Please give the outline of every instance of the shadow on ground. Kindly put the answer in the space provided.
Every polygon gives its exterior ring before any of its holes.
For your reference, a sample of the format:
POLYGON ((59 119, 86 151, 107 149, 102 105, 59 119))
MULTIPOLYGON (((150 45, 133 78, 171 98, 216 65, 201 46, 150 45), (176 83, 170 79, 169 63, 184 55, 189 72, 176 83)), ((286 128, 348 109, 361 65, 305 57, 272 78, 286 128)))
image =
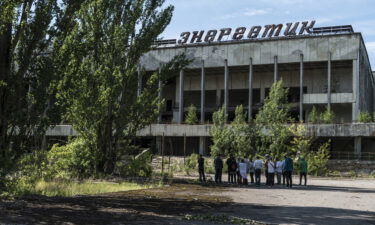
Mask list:
MULTIPOLYGON (((228 191, 226 187, 216 187, 193 185, 172 185, 171 187, 115 193, 93 196, 59 197, 29 196, 17 201, 0 201, 0 223, 11 224, 214 224, 209 221, 186 221, 181 219, 187 214, 200 215, 222 215, 233 216, 260 221, 265 223, 302 224, 375 224, 375 216, 374 212, 321 207, 274 206, 270 205, 241 204, 230 202, 230 199, 221 196, 221 191, 228 191)), ((317 190, 346 191, 346 188, 336 190, 336 187, 312 186, 307 190, 317 190)), ((353 189, 360 194, 360 189, 353 189)))

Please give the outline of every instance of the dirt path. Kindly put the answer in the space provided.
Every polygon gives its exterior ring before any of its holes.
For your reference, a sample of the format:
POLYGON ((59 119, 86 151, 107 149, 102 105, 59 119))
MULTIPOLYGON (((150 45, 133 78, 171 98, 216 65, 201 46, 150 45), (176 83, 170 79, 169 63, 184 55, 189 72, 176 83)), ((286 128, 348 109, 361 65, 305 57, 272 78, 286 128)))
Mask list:
POLYGON ((205 186, 189 184, 176 184, 162 188, 114 193, 92 196, 80 196, 67 198, 55 197, 30 196, 16 201, 0 201, 0 224, 153 224, 207 224, 254 223, 254 220, 269 224, 365 224, 375 224, 375 180, 338 180, 314 179, 309 181, 310 185, 306 187, 296 186, 292 189, 277 187, 270 188, 262 186, 257 188, 253 186, 242 187, 232 186, 205 186), (190 220, 186 220, 188 214, 191 215, 190 220), (241 218, 238 220, 232 221, 232 218, 241 218))

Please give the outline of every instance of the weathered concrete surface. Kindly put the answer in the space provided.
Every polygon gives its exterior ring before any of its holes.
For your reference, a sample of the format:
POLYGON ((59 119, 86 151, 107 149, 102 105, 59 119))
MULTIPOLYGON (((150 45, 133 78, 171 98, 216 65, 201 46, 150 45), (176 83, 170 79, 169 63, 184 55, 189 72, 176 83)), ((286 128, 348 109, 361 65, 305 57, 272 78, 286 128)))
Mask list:
MULTIPOLYGON (((323 93, 321 94, 304 94, 303 99, 303 103, 306 104, 326 104, 327 102, 327 94, 323 93)), ((331 96, 331 103, 353 103, 354 99, 353 98, 353 94, 351 93, 332 93, 331 96)))
MULTIPOLYGON (((349 124, 305 124, 306 130, 308 135, 312 136, 321 137, 375 137, 375 123, 353 123, 349 124)), ((172 136, 181 137, 185 135, 188 137, 199 137, 210 136, 210 130, 213 125, 189 125, 181 124, 183 125, 173 124, 153 124, 144 128, 138 132, 138 136, 172 136)), ((74 136, 77 134, 70 125, 58 125, 47 130, 47 136, 74 136)))
POLYGON ((357 59, 361 35, 358 33, 346 34, 318 36, 301 36, 294 38, 278 38, 263 40, 258 40, 234 42, 227 43, 219 42, 208 44, 185 45, 165 48, 158 48, 144 55, 141 60, 141 65, 147 70, 155 71, 159 67, 160 63, 167 63, 175 56, 184 53, 193 61, 187 68, 200 68, 201 64, 201 60, 205 60, 205 65, 207 68, 212 67, 221 67, 226 58, 228 61, 228 66, 240 66, 249 64, 249 58, 253 58, 253 64, 273 64, 274 60, 274 56, 278 55, 278 63, 284 63, 299 62, 301 53, 304 54, 304 58, 305 62, 310 62, 327 61, 328 57, 327 51, 332 53, 332 60, 350 60, 357 59))

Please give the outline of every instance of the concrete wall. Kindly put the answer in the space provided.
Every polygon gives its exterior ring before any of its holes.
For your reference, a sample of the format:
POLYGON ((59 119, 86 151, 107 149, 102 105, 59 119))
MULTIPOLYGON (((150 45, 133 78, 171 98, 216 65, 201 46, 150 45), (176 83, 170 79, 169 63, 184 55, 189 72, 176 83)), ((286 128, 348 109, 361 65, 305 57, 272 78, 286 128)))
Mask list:
POLYGON ((357 100, 359 101, 359 105, 358 107, 360 112, 364 112, 362 111, 373 113, 374 111, 374 86, 375 84, 373 75, 365 46, 363 41, 361 38, 360 42, 359 59, 359 71, 358 69, 359 75, 359 82, 358 87, 360 91, 359 90, 359 95, 357 100))
POLYGON ((259 64, 272 64, 274 61, 274 56, 277 55, 279 63, 284 63, 299 62, 300 54, 304 54, 304 61, 309 62, 328 61, 328 51, 332 52, 332 60, 347 60, 358 59, 359 40, 361 36, 358 32, 351 34, 330 35, 322 36, 311 36, 291 38, 282 38, 244 42, 220 43, 187 45, 165 48, 158 48, 144 55, 141 60, 142 66, 147 70, 157 70, 160 64, 168 62, 175 56, 185 52, 187 57, 194 60, 187 68, 200 68, 202 59, 205 60, 205 67, 209 68, 214 67, 222 67, 224 59, 228 59, 228 66, 234 66, 249 65, 249 57, 252 57, 254 65, 259 64))

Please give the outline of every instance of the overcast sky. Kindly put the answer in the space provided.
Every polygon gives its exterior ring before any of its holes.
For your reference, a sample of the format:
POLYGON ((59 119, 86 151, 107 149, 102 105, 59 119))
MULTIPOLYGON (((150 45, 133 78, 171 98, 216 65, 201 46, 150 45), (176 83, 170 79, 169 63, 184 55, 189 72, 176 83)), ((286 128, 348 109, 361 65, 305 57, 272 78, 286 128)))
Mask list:
POLYGON ((370 58, 372 70, 375 70, 375 0, 255 0, 166 0, 166 4, 171 4, 175 6, 174 16, 171 23, 162 35, 165 39, 178 38, 181 32, 186 31, 217 29, 228 27, 235 28, 241 26, 250 27, 254 25, 260 25, 307 21, 316 20, 315 27, 322 26, 352 25, 355 32, 362 32, 370 58))

